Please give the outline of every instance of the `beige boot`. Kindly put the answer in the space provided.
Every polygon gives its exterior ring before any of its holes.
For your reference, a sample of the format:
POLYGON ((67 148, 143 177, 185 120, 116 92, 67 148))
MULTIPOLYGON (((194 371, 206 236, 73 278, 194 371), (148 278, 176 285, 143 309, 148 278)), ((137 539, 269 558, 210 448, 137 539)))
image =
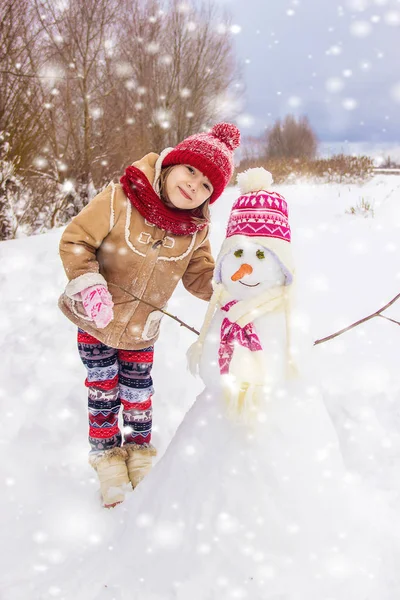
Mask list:
POLYGON ((117 504, 121 503, 125 498, 124 486, 129 485, 129 480, 126 462, 128 454, 124 448, 118 447, 94 454, 89 456, 89 462, 96 471, 100 482, 100 488, 103 501, 104 507, 109 508, 113 507, 117 504))
POLYGON ((133 488, 135 488, 139 483, 148 473, 152 467, 152 457, 156 455, 156 448, 150 444, 143 445, 135 444, 127 444, 123 446, 127 451, 128 455, 127 464, 129 478, 133 488))

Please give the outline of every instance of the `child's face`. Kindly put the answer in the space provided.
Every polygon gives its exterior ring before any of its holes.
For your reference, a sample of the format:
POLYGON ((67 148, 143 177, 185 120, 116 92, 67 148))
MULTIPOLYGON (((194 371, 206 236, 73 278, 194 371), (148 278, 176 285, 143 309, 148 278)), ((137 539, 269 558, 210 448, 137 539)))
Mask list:
POLYGON ((205 176, 197 169, 189 165, 175 165, 168 175, 165 184, 167 197, 174 207, 180 209, 195 209, 205 202, 213 194, 213 187, 209 179, 205 176))

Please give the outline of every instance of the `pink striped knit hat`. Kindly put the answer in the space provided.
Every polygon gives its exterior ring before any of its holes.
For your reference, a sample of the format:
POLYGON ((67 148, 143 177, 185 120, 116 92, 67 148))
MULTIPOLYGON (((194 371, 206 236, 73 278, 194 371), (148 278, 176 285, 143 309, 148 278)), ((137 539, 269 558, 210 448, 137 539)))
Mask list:
POLYGON ((288 275, 286 283, 291 283, 293 272, 293 261, 291 249, 291 232, 288 217, 288 208, 284 197, 275 191, 269 191, 273 181, 271 173, 262 168, 253 168, 239 174, 237 179, 241 193, 239 197, 233 204, 227 227, 226 237, 217 260, 216 273, 216 279, 218 280, 219 265, 224 256, 248 240, 260 245, 271 251, 277 258, 288 275))
POLYGON ((284 197, 273 191, 268 191, 273 180, 271 174, 263 168, 254 168, 238 174, 238 183, 242 194, 235 202, 232 207, 227 229, 226 238, 237 235, 243 235, 249 237, 264 237, 281 239, 288 242, 292 241, 288 217, 288 208, 284 197))

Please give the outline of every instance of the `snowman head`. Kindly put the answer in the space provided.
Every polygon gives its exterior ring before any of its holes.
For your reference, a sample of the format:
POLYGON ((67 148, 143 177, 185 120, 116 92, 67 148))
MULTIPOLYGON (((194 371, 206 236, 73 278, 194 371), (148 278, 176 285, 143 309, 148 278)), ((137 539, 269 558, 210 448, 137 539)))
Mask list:
POLYGON ((237 240, 237 244, 219 260, 215 274, 215 281, 222 284, 232 297, 239 300, 248 298, 261 293, 272 287, 290 285, 293 279, 292 275, 274 252, 259 243, 247 239, 237 240))
POLYGON ((293 262, 291 250, 291 238, 286 201, 280 194, 267 190, 272 182, 272 174, 262 168, 248 170, 237 177, 242 195, 234 202, 229 219, 226 237, 217 260, 214 278, 217 283, 221 283, 234 298, 245 299, 273 287, 290 285, 293 280, 293 262))

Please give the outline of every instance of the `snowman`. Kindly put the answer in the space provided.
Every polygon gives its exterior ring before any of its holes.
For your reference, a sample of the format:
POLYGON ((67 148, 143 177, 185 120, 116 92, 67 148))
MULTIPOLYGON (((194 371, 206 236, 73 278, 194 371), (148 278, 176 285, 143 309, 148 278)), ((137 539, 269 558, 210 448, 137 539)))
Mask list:
POLYGON ((161 460, 125 502, 117 555, 105 564, 96 556, 97 589, 90 580, 85 598, 102 598, 106 588, 119 600, 344 600, 394 600, 400 589, 389 588, 390 576, 381 581, 380 512, 343 466, 335 431, 316 387, 294 376, 290 334, 290 308, 294 277, 287 203, 281 195, 270 191, 271 175, 263 169, 253 169, 240 176, 241 194, 232 207, 225 240, 216 262, 214 291, 198 341, 188 352, 192 369, 198 367, 205 386, 184 419, 161 460))
POLYGON ((268 192, 272 183, 272 175, 263 168, 254 168, 238 175, 238 182, 241 195, 233 205, 227 229, 227 233, 218 257, 214 277, 214 291, 198 341, 190 349, 188 355, 190 370, 195 373, 199 370, 201 378, 210 390, 221 385, 228 405, 229 413, 245 419, 255 415, 263 394, 296 373, 290 350, 290 312, 293 278, 293 264, 287 204, 284 198, 276 192, 268 192))

